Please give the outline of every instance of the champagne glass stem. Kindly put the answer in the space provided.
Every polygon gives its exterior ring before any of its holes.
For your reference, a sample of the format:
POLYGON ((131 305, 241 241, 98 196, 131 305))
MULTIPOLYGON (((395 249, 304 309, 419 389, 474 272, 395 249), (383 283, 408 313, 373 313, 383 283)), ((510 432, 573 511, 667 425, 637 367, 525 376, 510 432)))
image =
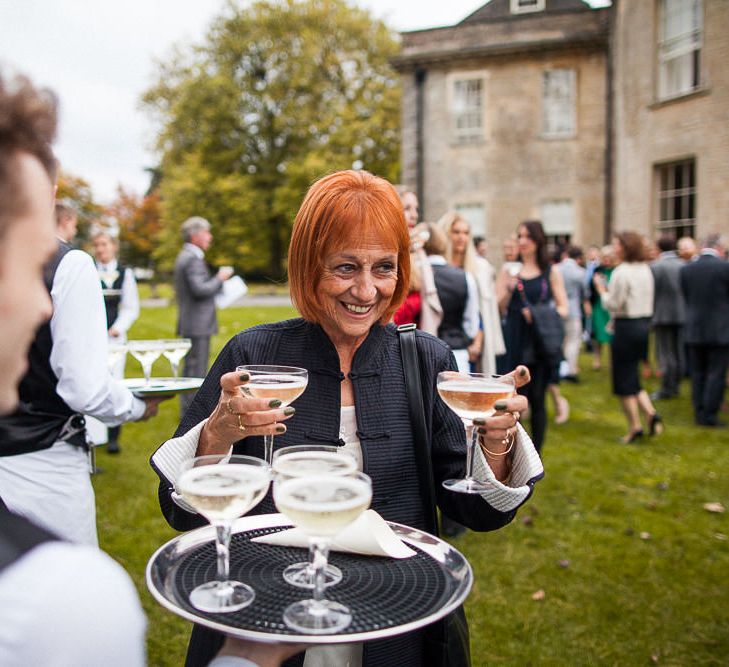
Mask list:
POLYGON ((466 427, 466 472, 465 479, 469 481, 473 479, 474 451, 475 442, 477 437, 477 432, 475 427, 471 421, 466 427))
POLYGON ((145 384, 149 384, 150 382, 152 370, 152 364, 143 364, 143 371, 145 379, 145 384))
POLYGON ((215 524, 216 532, 217 573, 218 581, 222 584, 228 582, 229 578, 229 550, 231 535, 231 524, 227 522, 215 524))
POLYGON ((314 579, 313 600, 319 606, 324 599, 325 581, 325 570, 328 560, 329 545, 328 541, 316 540, 313 543, 313 557, 314 579))
POLYGON ((264 435, 264 459, 270 466, 272 463, 273 443, 274 437, 273 435, 264 435))
POLYGON ((173 377, 176 378, 178 377, 179 369, 179 362, 171 362, 172 369, 173 373, 173 377))

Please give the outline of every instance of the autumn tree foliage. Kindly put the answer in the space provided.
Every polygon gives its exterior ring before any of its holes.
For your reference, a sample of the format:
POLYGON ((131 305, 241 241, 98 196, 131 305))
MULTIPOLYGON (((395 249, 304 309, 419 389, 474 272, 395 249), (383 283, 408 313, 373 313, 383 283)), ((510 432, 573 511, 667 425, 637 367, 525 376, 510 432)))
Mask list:
POLYGON ((212 221, 215 240, 209 253, 212 263, 234 265, 244 273, 264 273, 277 279, 283 275, 292 220, 308 186, 321 175, 343 168, 363 168, 392 180, 398 178, 400 81, 387 62, 398 50, 397 39, 387 27, 364 10, 349 5, 343 0, 263 0, 242 6, 232 2, 210 28, 204 44, 178 53, 160 66, 157 84, 145 93, 143 102, 158 120, 163 225, 155 255, 163 268, 169 268, 180 245, 179 226, 190 215, 201 215, 212 221))
POLYGON ((58 176, 57 184, 58 188, 56 196, 58 200, 68 199, 74 202, 78 211, 78 226, 76 243, 83 245, 88 239, 92 224, 103 217, 105 213, 105 207, 94 199, 93 193, 89 182, 62 169, 58 176))
POLYGON ((161 213, 159 192, 156 190, 142 197, 120 186, 117 190, 116 198, 107 208, 107 215, 116 220, 119 230, 120 254, 126 264, 139 267, 154 268, 153 252, 157 244, 161 228, 161 213))

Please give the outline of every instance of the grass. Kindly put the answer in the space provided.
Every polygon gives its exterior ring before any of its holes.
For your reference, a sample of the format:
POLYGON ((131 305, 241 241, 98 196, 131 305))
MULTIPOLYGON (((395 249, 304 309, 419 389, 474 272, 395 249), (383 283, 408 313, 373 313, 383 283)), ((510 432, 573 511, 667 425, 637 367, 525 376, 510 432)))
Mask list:
MULTIPOLYGON (((550 424, 543 453, 547 475, 511 525, 491 534, 468 533, 454 542, 474 566, 475 584, 467 603, 474 664, 603 665, 726 665, 729 661, 729 520, 726 515, 707 512, 702 505, 713 501, 729 505, 729 434, 693 426, 686 383, 683 398, 659 403, 667 427, 664 434, 627 447, 616 442, 626 427, 616 399, 610 395, 607 371, 593 372, 585 356, 581 384, 561 386, 572 407, 570 422, 560 427, 550 424), (536 591, 544 591, 543 600, 532 599, 536 591)), ((153 550, 176 534, 163 521, 156 500, 157 479, 147 462, 152 451, 175 430, 177 422, 177 401, 163 403, 160 416, 148 422, 123 427, 121 456, 98 455, 104 473, 94 477, 101 546, 125 567, 136 583, 149 620, 147 657, 152 667, 183 665, 190 625, 159 607, 145 590, 144 567, 153 550)), ((238 329, 290 316, 288 308, 247 308, 221 311, 221 332, 212 343, 215 351, 238 329)), ((133 338, 172 336, 174 328, 174 308, 145 309, 131 332, 133 338)), ((170 372, 162 359, 154 371, 160 375, 170 372)), ((139 366, 130 358, 127 373, 139 374, 139 366)))

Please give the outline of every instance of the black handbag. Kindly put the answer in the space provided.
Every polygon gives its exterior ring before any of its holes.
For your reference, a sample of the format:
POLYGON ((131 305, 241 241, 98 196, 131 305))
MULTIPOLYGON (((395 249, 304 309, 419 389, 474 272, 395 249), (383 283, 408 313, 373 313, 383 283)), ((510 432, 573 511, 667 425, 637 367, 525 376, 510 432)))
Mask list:
MULTIPOLYGON (((416 460, 421 492, 424 503, 429 532, 438 536, 438 528, 429 435, 422 400, 422 389, 414 323, 398 326, 401 354, 411 422, 416 450, 416 460)), ((423 663, 427 667, 470 667, 470 643, 468 626, 464 610, 462 606, 443 619, 426 628, 423 663)))
POLYGON ((564 326, 561 317, 552 302, 546 300, 546 279, 542 278, 542 292, 539 302, 532 304, 527 300, 521 279, 517 280, 517 286, 523 306, 531 311, 536 356, 552 364, 558 363, 562 358, 562 350, 564 338, 564 326))

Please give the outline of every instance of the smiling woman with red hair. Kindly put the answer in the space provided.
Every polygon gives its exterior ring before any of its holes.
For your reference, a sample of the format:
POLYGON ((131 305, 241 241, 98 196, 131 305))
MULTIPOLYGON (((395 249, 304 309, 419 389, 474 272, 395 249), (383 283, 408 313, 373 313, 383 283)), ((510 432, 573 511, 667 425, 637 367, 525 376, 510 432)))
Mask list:
MULTIPOLYGON (((344 171, 325 176, 311 186, 295 219, 289 251, 289 274, 292 299, 303 318, 252 327, 235 335, 223 349, 174 436, 153 455, 152 462, 161 480, 159 497, 164 514, 172 526, 183 531, 205 523, 201 517, 187 512, 171 500, 178 463, 195 455, 235 452, 263 457, 263 435, 276 434, 275 447, 307 443, 334 444, 350 450, 373 483, 372 507, 386 519, 424 530, 436 530, 428 524, 432 508, 425 507, 419 482, 415 440, 410 418, 397 330, 389 320, 407 292, 409 281, 409 235, 397 193, 387 181, 362 171, 344 171), (281 409, 281 401, 246 397, 240 389, 250 378, 233 370, 244 364, 274 364, 307 368, 310 382, 294 408, 281 409)), ((416 332, 424 406, 438 506, 445 514, 475 530, 493 530, 510 522, 542 473, 541 463, 527 435, 516 427, 517 413, 527 408, 527 400, 519 396, 506 400, 494 416, 481 421, 481 443, 489 452, 477 451, 476 473, 494 479, 493 488, 481 495, 467 495, 446 491, 441 484, 444 479, 462 476, 465 465, 465 439, 462 421, 437 397, 436 380, 439 371, 455 370, 455 361, 447 345, 426 333, 416 332), (509 452, 506 443, 518 432, 517 445, 509 452)), ((362 653, 362 645, 349 646, 327 659, 342 664, 417 666, 423 664, 425 631, 372 643, 362 653)), ((193 631, 187 665, 205 665, 222 641, 222 636, 198 626, 193 631)), ((253 512, 276 512, 270 494, 253 512)), ((517 372, 517 386, 529 380, 525 367, 517 372)), ((306 664, 325 664, 310 651, 306 664)), ((301 656, 290 664, 301 664, 301 656)))

